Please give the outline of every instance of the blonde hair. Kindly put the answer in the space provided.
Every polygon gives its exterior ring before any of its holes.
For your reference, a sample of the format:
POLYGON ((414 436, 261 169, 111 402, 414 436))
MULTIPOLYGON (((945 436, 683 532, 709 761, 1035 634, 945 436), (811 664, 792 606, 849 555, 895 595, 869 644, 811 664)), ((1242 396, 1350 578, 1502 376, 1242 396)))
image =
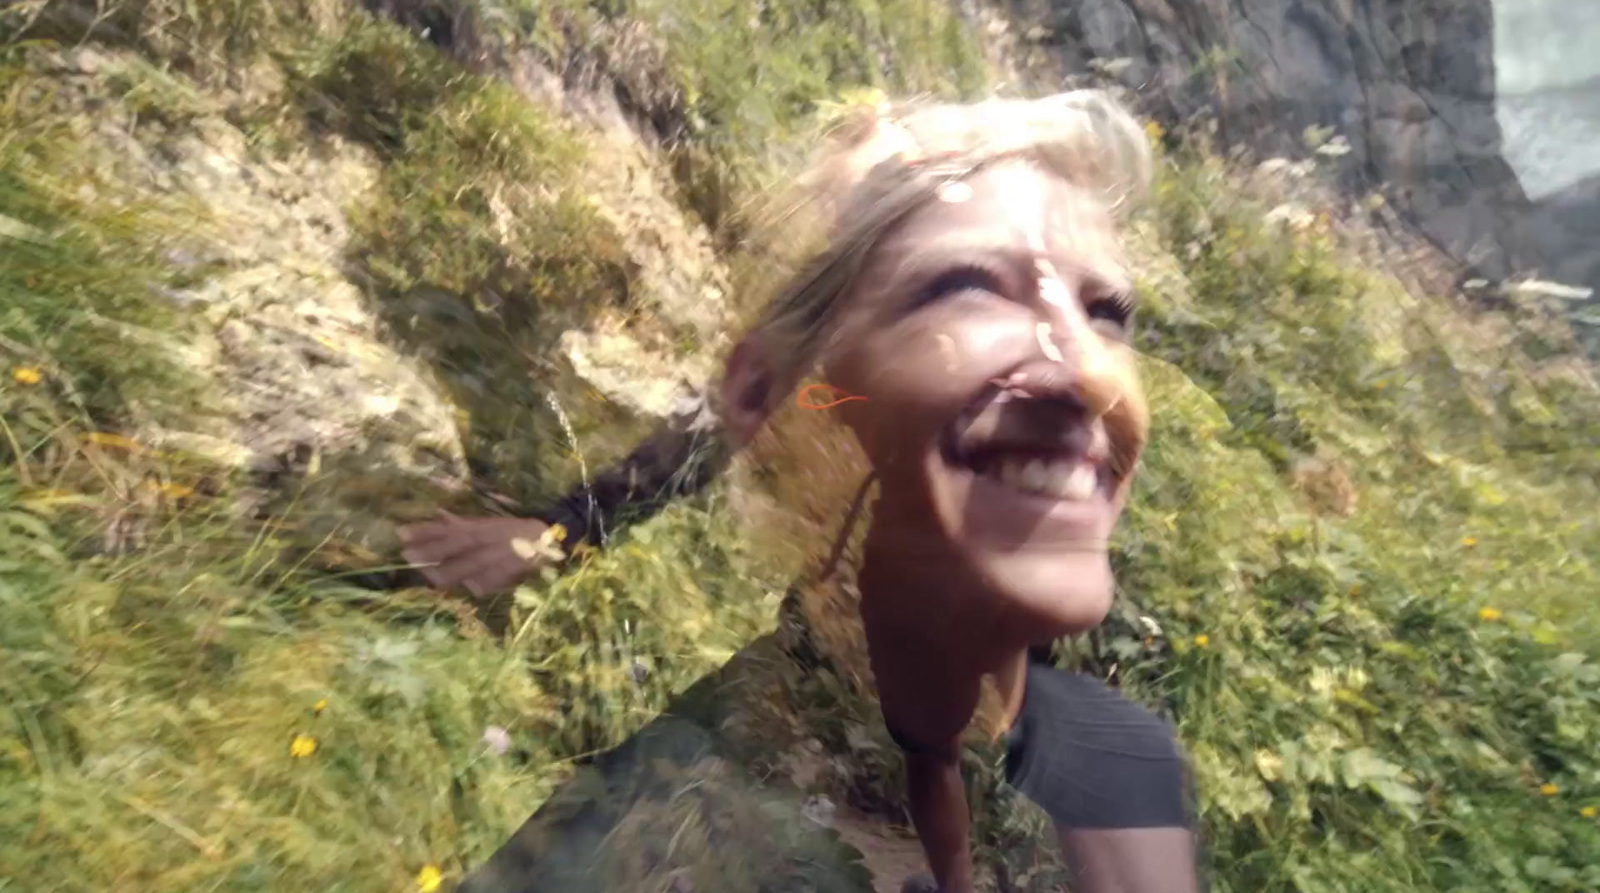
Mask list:
POLYGON ((772 290, 752 281, 748 286, 772 296, 751 325, 778 377, 774 401, 782 401, 812 367, 831 330, 843 298, 851 292, 874 249, 897 224, 937 194, 943 185, 966 178, 996 161, 1025 160, 1074 185, 1100 194, 1113 213, 1124 213, 1145 195, 1151 177, 1152 155, 1146 133, 1129 112, 1102 90, 1081 90, 1035 99, 994 99, 971 104, 913 102, 856 107, 833 121, 818 155, 766 221, 768 247, 759 263, 758 275, 793 269, 794 273, 772 290), (784 245, 798 263, 784 263, 778 245, 784 245))

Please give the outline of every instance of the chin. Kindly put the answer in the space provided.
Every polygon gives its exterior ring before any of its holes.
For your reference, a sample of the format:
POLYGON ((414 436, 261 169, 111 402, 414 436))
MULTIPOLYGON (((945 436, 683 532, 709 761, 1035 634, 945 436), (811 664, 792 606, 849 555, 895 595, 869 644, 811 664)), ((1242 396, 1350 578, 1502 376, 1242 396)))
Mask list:
POLYGON ((1115 590, 1109 560, 1104 553, 1088 552, 1072 556, 1019 554, 969 555, 975 572, 1015 619, 1019 635, 1032 644, 1084 633, 1100 625, 1109 611, 1115 590))
POLYGON ((1015 618, 1019 634, 1034 643, 1081 633, 1100 625, 1109 611, 1115 587, 1106 544, 1120 514, 1123 488, 1104 463, 1085 456, 997 456, 985 461, 953 461, 936 450, 924 462, 925 483, 944 538, 1003 614, 1015 618))

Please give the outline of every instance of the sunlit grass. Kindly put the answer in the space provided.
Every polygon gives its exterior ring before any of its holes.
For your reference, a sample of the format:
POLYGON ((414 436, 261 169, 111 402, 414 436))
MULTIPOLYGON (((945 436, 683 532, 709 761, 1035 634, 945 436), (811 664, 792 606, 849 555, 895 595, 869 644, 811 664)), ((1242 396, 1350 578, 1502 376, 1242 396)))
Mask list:
MULTIPOLYGON (((182 415, 207 393, 126 328, 180 335, 196 322, 156 298, 174 276, 157 254, 162 236, 191 228, 186 208, 80 189, 98 169, 57 118, 33 114, 26 56, 5 58, 0 131, 0 662, 0 885, 32 890, 411 890, 438 870, 445 887, 484 860, 591 753, 621 741, 770 625, 794 558, 744 526, 725 490, 669 510, 570 571, 524 588, 495 632, 459 603, 420 592, 372 593, 325 572, 340 532, 306 537, 313 490, 340 485, 334 466, 258 520, 231 511, 231 475, 194 459, 157 453, 118 433, 130 407, 182 415)), ((1221 163, 1198 150, 1169 159, 1151 212, 1141 343, 1158 426, 1116 554, 1123 593, 1114 621, 1071 656, 1174 714, 1198 771, 1214 890, 1588 890, 1600 887, 1600 800, 1596 452, 1600 413, 1592 385, 1549 359, 1565 342, 1535 309, 1481 318, 1437 296, 1411 295, 1329 232, 1282 233, 1221 163)), ((331 131, 370 147, 382 166, 378 187, 355 209, 352 260, 398 336, 431 358, 469 416, 474 449, 518 495, 537 500, 572 481, 575 465, 546 396, 566 407, 591 464, 631 446, 637 429, 539 356, 553 331, 626 299, 615 235, 561 190, 585 155, 556 117, 397 27, 358 12, 310 6, 282 19, 253 4, 129 4, 178 16, 152 32, 111 17, 103 41, 141 49, 151 66, 122 68, 118 94, 143 117, 174 127, 211 110, 204 85, 231 65, 279 54, 287 106, 239 111, 263 147, 331 131)), ((917 2, 766 5, 641 3, 633 12, 665 42, 657 74, 686 205, 731 234, 740 200, 762 182, 814 102, 864 84, 958 95, 977 88, 968 39, 943 9, 917 2)), ((697 767, 679 785, 702 793, 632 816, 620 841, 682 833, 703 848, 700 881, 782 888, 788 813, 761 805, 720 769, 697 767), (686 823, 704 803, 725 811, 686 823)), ((793 700, 809 730, 838 754, 855 795, 892 812, 901 777, 871 704, 824 671, 797 682, 793 700)), ((996 787, 991 753, 971 754, 980 856, 1025 891, 1060 881, 1038 815, 996 787)), ((855 480, 787 480, 775 491, 820 527, 855 480)), ((490 18, 556 55, 583 51, 584 28, 490 18)), ((575 23, 595 28, 616 16, 570 3, 575 23)))

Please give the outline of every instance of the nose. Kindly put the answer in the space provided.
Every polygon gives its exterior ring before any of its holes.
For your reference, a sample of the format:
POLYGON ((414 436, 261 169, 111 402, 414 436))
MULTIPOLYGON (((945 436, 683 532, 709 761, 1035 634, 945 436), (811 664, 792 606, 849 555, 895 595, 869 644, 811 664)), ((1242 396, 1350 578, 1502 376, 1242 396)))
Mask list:
POLYGON ((1032 363, 1017 372, 1007 385, 1035 396, 1069 396, 1081 402, 1093 417, 1105 415, 1120 401, 1122 387, 1109 346, 1090 324, 1074 281, 1057 274, 1047 262, 1041 260, 1036 332, 1045 363, 1032 363))

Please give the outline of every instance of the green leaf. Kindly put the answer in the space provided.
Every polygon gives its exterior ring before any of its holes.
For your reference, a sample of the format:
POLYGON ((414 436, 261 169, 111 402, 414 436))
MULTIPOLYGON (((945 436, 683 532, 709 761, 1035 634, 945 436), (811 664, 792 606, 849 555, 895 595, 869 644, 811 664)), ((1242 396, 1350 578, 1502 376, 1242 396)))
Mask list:
POLYGON ((53 536, 47 522, 33 515, 23 512, 8 512, 3 516, 6 524, 13 529, 40 539, 49 539, 53 536))
POLYGON ((1370 749, 1365 747, 1355 749, 1346 753, 1343 762, 1344 775, 1347 786, 1357 787, 1375 780, 1386 779, 1397 779, 1403 776, 1403 769, 1399 766, 1383 759, 1370 749))

